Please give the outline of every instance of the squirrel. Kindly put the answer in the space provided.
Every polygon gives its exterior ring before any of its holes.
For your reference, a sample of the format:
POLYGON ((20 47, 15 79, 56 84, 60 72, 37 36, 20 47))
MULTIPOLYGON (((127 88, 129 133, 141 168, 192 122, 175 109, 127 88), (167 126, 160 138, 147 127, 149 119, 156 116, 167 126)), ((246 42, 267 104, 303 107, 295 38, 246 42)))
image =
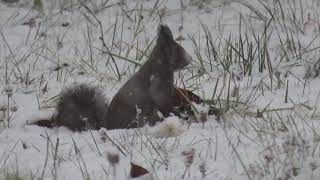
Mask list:
POLYGON ((156 43, 147 61, 142 66, 119 90, 108 105, 107 105, 100 89, 83 84, 68 88, 62 92, 56 108, 56 112, 51 121, 38 121, 34 124, 47 127, 64 126, 72 130, 77 131, 88 129, 98 129, 102 127, 109 129, 119 129, 140 127, 146 124, 153 125, 162 119, 158 115, 158 111, 162 113, 165 117, 170 115, 174 110, 175 106, 181 106, 190 103, 181 94, 181 92, 194 101, 199 103, 202 99, 190 91, 183 89, 177 89, 174 84, 174 72, 182 69, 192 61, 191 57, 182 46, 177 43, 174 39, 170 29, 167 25, 159 25, 158 30, 158 35, 156 43))

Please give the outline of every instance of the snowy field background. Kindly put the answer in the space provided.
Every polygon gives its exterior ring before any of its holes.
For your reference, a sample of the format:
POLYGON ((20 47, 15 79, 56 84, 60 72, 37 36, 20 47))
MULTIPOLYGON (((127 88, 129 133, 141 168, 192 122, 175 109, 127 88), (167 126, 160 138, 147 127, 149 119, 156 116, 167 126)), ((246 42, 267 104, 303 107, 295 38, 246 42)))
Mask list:
POLYGON ((320 112, 319 108, 320 82, 318 75, 320 71, 319 11, 320 1, 314 0, 133 0, 50 0, 34 1, 22 0, 12 3, 8 0, 1 0, 0 5, 0 82, 1 86, 0 109, 0 179, 28 180, 33 179, 130 179, 130 161, 149 170, 148 179, 171 180, 181 179, 250 180, 315 180, 320 179, 320 112), (154 44, 159 23, 167 24, 171 29, 174 36, 193 57, 192 64, 176 74, 176 86, 188 88, 207 101, 207 106, 197 105, 198 111, 206 111, 209 104, 219 108, 220 117, 210 116, 206 122, 189 124, 175 117, 170 117, 157 126, 126 130, 72 132, 63 127, 51 129, 27 125, 27 122, 50 117, 54 111, 55 100, 63 88, 72 84, 81 82, 100 87, 109 100, 147 58, 154 44), (108 159, 109 154, 120 154, 120 162, 112 165, 108 159), (8 98, 6 89, 13 88, 12 96, 8 98), (116 148, 120 147, 123 154, 116 148))

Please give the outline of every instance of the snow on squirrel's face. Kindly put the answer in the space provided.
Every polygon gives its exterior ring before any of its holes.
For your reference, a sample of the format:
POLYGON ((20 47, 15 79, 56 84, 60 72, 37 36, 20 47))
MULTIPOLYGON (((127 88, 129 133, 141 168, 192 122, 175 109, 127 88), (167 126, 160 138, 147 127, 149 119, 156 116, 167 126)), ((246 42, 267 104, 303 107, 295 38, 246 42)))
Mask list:
POLYGON ((169 68, 170 69, 174 71, 179 70, 190 64, 191 60, 192 60, 191 56, 187 53, 183 47, 174 40, 171 31, 168 26, 164 25, 160 25, 158 29, 158 35, 157 44, 155 48, 155 56, 156 56, 158 60, 160 60, 159 64, 167 64, 169 68))

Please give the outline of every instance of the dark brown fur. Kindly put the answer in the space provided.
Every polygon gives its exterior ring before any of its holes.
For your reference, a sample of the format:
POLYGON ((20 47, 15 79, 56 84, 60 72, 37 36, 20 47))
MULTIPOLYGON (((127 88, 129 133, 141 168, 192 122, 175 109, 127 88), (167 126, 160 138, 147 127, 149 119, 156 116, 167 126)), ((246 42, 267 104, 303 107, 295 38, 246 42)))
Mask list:
MULTIPOLYGON (((167 117, 169 113, 174 111, 174 106, 179 106, 188 102, 181 98, 174 85, 174 72, 181 69, 190 63, 191 58, 186 52, 178 43, 174 41, 173 37, 169 28, 164 25, 160 25, 158 29, 158 38, 155 46, 149 58, 137 73, 134 74, 120 89, 114 97, 108 107, 104 104, 104 96, 95 88, 89 87, 86 85, 78 85, 74 87, 68 88, 63 92, 57 106, 57 114, 54 116, 52 126, 65 126, 73 130, 96 129, 103 127, 110 129, 116 129, 136 127, 144 125, 146 123, 153 124, 160 120, 157 115, 158 110, 167 117), (137 114, 137 109, 141 109, 141 114, 137 114)), ((41 122, 36 124, 48 126, 48 124, 41 122)), ((185 90, 185 92, 192 93, 185 90)))
POLYGON ((105 117, 104 126, 108 129, 128 128, 140 126, 146 123, 153 124, 159 120, 156 113, 159 109, 164 115, 167 115, 173 111, 174 102, 173 98, 175 95, 174 76, 174 72, 181 69, 187 65, 188 65, 191 59, 184 49, 176 42, 174 40, 170 30, 167 26, 160 25, 158 31, 158 37, 157 42, 148 60, 141 68, 130 80, 128 80, 114 97, 109 106, 107 116, 105 117), (137 108, 141 110, 141 120, 143 121, 136 122, 137 118, 137 108))
POLYGON ((56 108, 57 113, 55 114, 53 124, 55 126, 65 126, 73 130, 98 129, 103 125, 102 121, 106 111, 107 107, 105 103, 105 99, 102 93, 97 88, 88 86, 89 85, 80 84, 66 89, 62 92, 56 108))

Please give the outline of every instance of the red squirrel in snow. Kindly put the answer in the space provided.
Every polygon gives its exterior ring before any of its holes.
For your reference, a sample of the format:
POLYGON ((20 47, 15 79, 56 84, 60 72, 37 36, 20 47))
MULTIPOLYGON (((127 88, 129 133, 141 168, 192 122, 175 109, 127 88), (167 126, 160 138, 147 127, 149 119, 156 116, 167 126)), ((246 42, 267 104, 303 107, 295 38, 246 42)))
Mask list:
POLYGON ((157 121, 161 121, 158 115, 158 111, 167 116, 174 112, 175 106, 181 106, 189 103, 181 93, 185 93, 186 96, 199 103, 201 99, 190 91, 182 89, 177 89, 174 84, 174 72, 180 70, 189 64, 191 60, 191 56, 186 52, 184 48, 175 41, 169 27, 165 25, 159 25, 158 30, 158 35, 156 43, 148 59, 143 65, 120 89, 115 95, 109 104, 105 104, 105 100, 102 93, 99 89, 82 84, 68 88, 62 92, 56 108, 56 113, 53 117, 52 121, 48 123, 41 121, 36 122, 36 125, 53 127, 56 126, 64 126, 76 131, 88 129, 98 129, 102 127, 109 129, 117 129, 141 127, 146 124, 154 125, 157 121))

